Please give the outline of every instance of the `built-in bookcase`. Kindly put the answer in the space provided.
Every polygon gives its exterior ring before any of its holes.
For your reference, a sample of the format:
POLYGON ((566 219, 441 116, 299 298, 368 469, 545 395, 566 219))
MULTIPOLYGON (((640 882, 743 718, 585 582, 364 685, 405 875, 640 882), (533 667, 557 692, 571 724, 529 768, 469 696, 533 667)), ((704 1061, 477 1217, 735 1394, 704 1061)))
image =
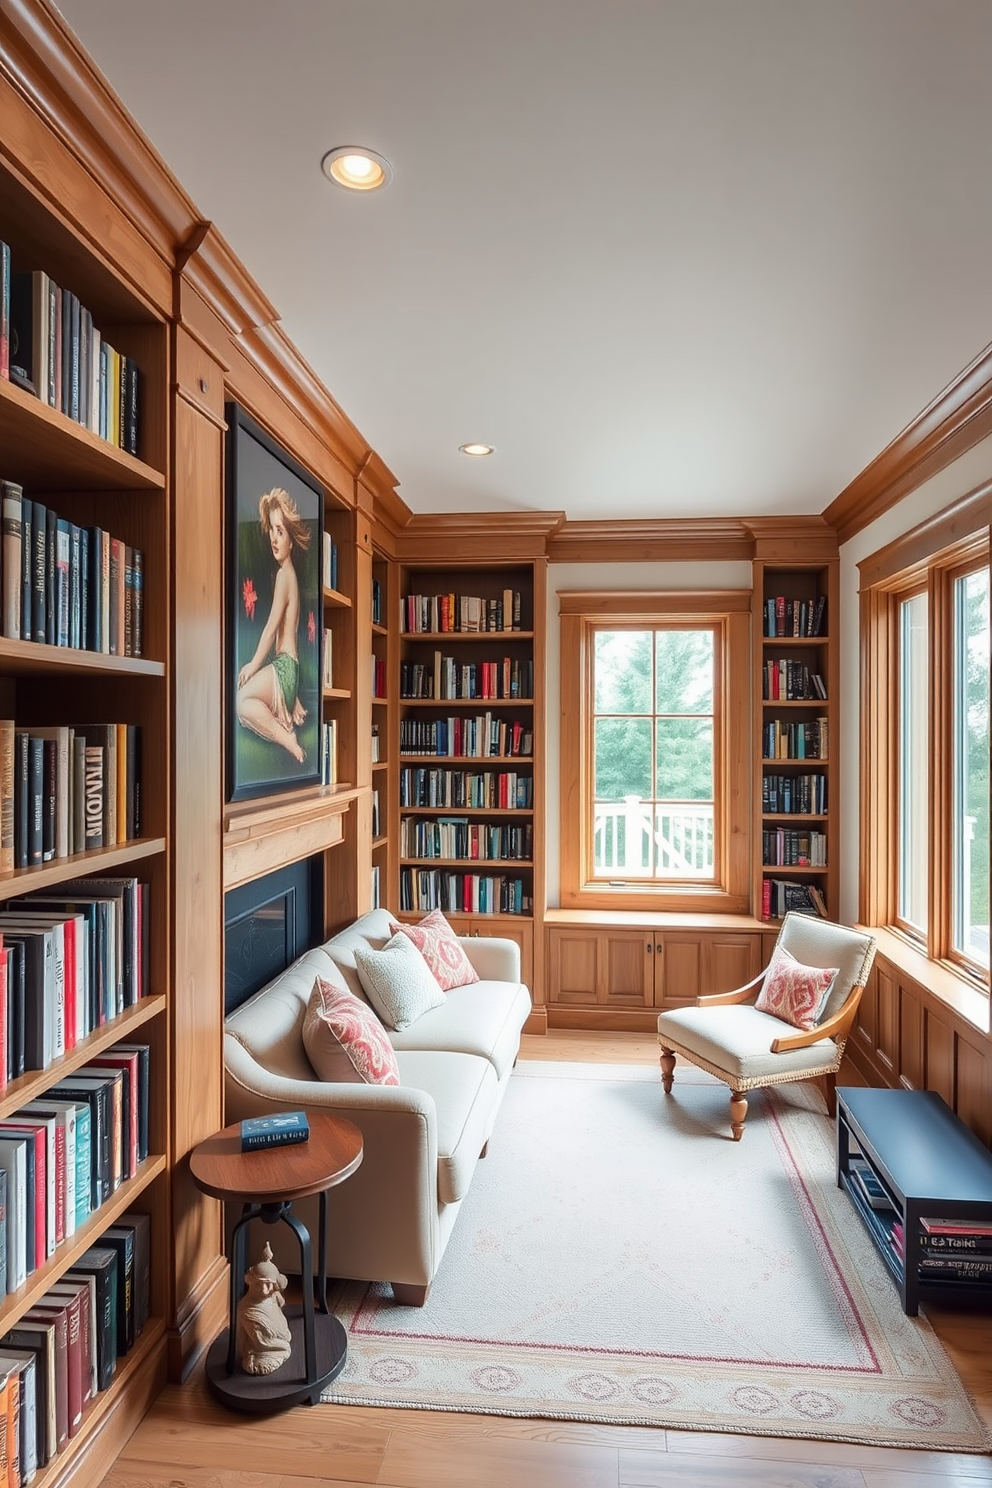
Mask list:
POLYGON ((325 493, 323 580, 322 714, 324 726, 324 757, 328 767, 321 771, 325 785, 340 787, 354 782, 356 769, 354 730, 352 723, 356 679, 354 674, 356 621, 353 608, 354 566, 353 512, 341 505, 332 492, 325 493))
POLYGON ((541 711, 535 704, 543 685, 542 654, 536 646, 534 569, 532 564, 458 565, 409 565, 400 567, 397 786, 399 909, 415 918, 438 906, 463 932, 511 933, 522 942, 525 964, 529 961, 535 901, 535 837, 539 837, 540 781, 534 765, 541 711))
POLYGON ((381 553, 374 552, 372 568, 371 648, 371 769, 372 791, 371 816, 372 846, 372 907, 393 907, 399 902, 397 858, 398 752, 396 746, 398 709, 399 601, 399 569, 381 553))
POLYGON ((0 1092, 0 1117, 9 1117, 121 1041, 150 1045, 148 1158, 13 1293, 0 1297, 0 1335, 7 1332, 125 1211, 145 1211, 151 1218, 151 1314, 130 1352, 121 1357, 109 1388, 97 1395, 61 1454, 34 1479, 38 1487, 68 1477, 92 1445, 93 1434, 131 1386, 164 1359, 171 1245, 169 1011, 171 923, 169 853, 172 720, 167 668, 169 654, 170 524, 168 414, 169 340, 166 322, 89 238, 71 227, 67 209, 56 209, 22 177, 0 166, 0 221, 14 272, 42 271, 89 310, 95 327, 119 350, 134 358, 140 370, 138 455, 128 454, 7 378, 0 378, 0 476, 78 527, 99 526, 144 553, 142 654, 140 658, 11 638, 0 640, 0 715, 22 729, 56 725, 129 724, 140 730, 140 836, 7 872, 0 880, 0 910, 35 890, 57 896, 69 882, 90 877, 135 878, 149 886, 141 923, 149 954, 142 997, 122 1012, 112 1012, 43 1068, 16 1076, 0 1092))
POLYGON ((758 560, 754 565, 754 834, 753 913, 774 922, 790 909, 807 909, 835 919, 838 914, 838 779, 837 775, 839 662, 838 657, 838 562, 775 564, 758 560))

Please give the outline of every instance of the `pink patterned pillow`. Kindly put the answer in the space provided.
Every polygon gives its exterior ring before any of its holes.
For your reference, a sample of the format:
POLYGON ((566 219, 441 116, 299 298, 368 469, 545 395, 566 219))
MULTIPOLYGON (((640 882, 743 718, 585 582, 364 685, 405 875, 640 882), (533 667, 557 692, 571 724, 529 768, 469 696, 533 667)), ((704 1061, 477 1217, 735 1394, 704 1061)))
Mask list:
POLYGON ((425 959, 442 990, 446 992, 460 986, 478 982, 480 979, 442 911, 438 909, 431 912, 414 927, 391 922, 392 933, 400 932, 409 938, 425 959))
POLYGON ((755 1004, 756 1009, 776 1017, 803 1031, 809 1031, 815 1028, 833 982, 838 973, 838 968, 812 968, 799 963, 786 948, 778 947, 767 970, 763 986, 755 1004))
POLYGON ((399 1074, 395 1053, 381 1024, 373 1011, 350 991, 340 988, 318 976, 311 992, 304 1020, 302 1036, 307 1056, 322 1081, 400 1085, 399 1074))

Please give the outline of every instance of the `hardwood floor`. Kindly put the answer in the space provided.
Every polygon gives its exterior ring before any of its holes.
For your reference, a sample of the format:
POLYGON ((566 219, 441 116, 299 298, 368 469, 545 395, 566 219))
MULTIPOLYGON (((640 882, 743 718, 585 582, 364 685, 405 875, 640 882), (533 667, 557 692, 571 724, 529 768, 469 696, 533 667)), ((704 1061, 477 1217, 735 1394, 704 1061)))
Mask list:
MULTIPOLYGON (((103 1483, 105 1488, 350 1488, 362 1484, 385 1488, 677 1488, 931 1488, 992 1488, 992 1458, 809 1441, 445 1413, 351 1407, 298 1408, 260 1421, 232 1414, 212 1402, 198 1373, 188 1383, 166 1389, 137 1429, 103 1483)), ((992 1423, 992 1317, 927 1312, 987 1423, 992 1423)), ((523 1039, 522 1058, 657 1064, 657 1042, 637 1035, 562 1033, 523 1039)), ((853 1072, 843 1071, 841 1083, 861 1083, 853 1072)))

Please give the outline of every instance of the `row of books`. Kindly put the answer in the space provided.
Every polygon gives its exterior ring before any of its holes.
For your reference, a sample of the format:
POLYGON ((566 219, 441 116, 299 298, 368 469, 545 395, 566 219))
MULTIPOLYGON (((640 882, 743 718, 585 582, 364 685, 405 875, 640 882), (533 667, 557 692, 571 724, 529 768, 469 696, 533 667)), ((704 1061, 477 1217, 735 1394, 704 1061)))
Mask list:
POLYGON ((374 625, 382 625, 383 621, 382 617, 383 613, 382 603, 383 597, 383 588, 379 580, 373 578, 372 582, 371 597, 372 606, 371 611, 371 620, 374 625))
POLYGON ((763 667, 763 698, 767 701, 788 701, 819 700, 827 698, 827 690, 821 674, 812 672, 804 663, 783 658, 779 660, 768 660, 763 667))
POLYGON ((326 530, 322 536, 322 579, 323 587, 335 590, 338 588, 338 548, 330 534, 326 530))
POLYGON ((766 637, 820 637, 824 635, 826 626, 826 596, 822 595, 801 599, 794 599, 779 595, 766 598, 763 611, 763 632, 766 637))
POLYGON ((8 901, 0 917, 0 1089, 27 1071, 47 1069, 90 1034, 136 1004, 148 989, 149 887, 133 878, 111 879, 97 878, 66 881, 56 888, 8 901))
POLYGON ((327 719, 321 726, 320 781, 321 785, 336 785, 338 781, 338 723, 336 719, 327 719))
POLYGON ((112 1382, 119 1360, 131 1349, 148 1319, 150 1309, 150 1220, 147 1214, 128 1210, 111 1226, 0 1340, 0 1484, 28 1484, 61 1453, 81 1429, 85 1411, 112 1382))
POLYGON ((371 763, 376 764, 380 762, 380 733, 378 724, 373 724, 371 728, 371 763))
POLYGON ((762 882, 761 918, 765 920, 782 918, 786 913, 793 912, 828 918, 827 904, 821 890, 816 886, 791 881, 765 877, 762 882))
POLYGON ((5 479, 0 484, 0 617, 4 637, 121 656, 141 657, 143 644, 144 553, 97 526, 80 526, 58 515, 52 508, 24 496, 22 485, 5 479))
POLYGON ((405 858, 480 861, 531 861, 533 856, 533 830, 531 824, 487 824, 466 819, 444 818, 429 821, 406 816, 400 823, 400 853, 405 858))
POLYGON ((403 719, 400 725, 400 754, 419 755, 427 754, 450 758, 531 757, 533 750, 533 731, 528 723, 494 717, 490 712, 472 717, 451 717, 437 720, 403 719))
POLYGON ((401 868, 400 879, 400 911, 423 913, 436 909, 451 913, 531 915, 533 902, 529 887, 522 878, 512 878, 506 875, 488 875, 432 869, 401 868))
POLYGON ((401 601, 401 630, 407 634, 504 632, 521 630, 521 593, 508 588, 498 597, 489 598, 451 593, 435 595, 410 594, 401 601))
POLYGON ((793 775, 764 774, 762 778, 762 813, 767 814, 803 814, 824 815, 827 810, 827 777, 819 772, 793 775))
POLYGON ((533 779, 530 774, 524 775, 509 771, 500 772, 490 771, 475 773, 448 769, 408 768, 400 770, 400 805, 407 807, 443 807, 487 809, 530 809, 533 803, 533 779))
POLYGON ((386 699, 388 686, 386 662, 384 658, 372 655, 371 663, 372 697, 376 699, 386 699))
MULTIPOLYGON (((918 1245, 918 1272, 920 1281, 965 1283, 984 1285, 992 1284, 992 1221, 986 1221, 922 1216, 920 1222, 918 1245)), ((894 1241, 905 1252, 905 1239, 900 1221, 893 1224, 894 1241)))
POLYGON ((828 718, 820 717, 812 720, 790 722, 776 719, 764 724, 762 732, 762 754, 767 759, 827 759, 829 755, 828 742, 828 718))
POLYGON ((122 1183, 133 1177, 148 1154, 148 1107, 149 1045, 119 1044, 45 1091, 43 1095, 0 1122, 0 1166, 6 1191, 4 1291, 12 1294, 113 1195, 122 1183))
POLYGON ((139 446, 139 368, 136 360, 117 351, 95 327, 92 314, 71 291, 62 288, 43 270, 11 272, 10 246, 0 243, 0 373, 38 397, 42 401, 113 445, 137 457, 139 446))
POLYGON ((827 837, 823 832, 817 831, 804 832, 779 828, 762 831, 762 864, 774 866, 827 867, 827 837))
POLYGON ((141 729, 136 724, 108 724, 19 729, 14 720, 0 720, 0 873, 7 873, 95 848, 109 847, 141 836, 141 729))
POLYGON ((401 696, 406 699, 532 699, 534 675, 532 661, 506 657, 499 661, 486 661, 474 663, 461 663, 454 657, 446 657, 435 651, 433 665, 409 662, 401 663, 401 696))

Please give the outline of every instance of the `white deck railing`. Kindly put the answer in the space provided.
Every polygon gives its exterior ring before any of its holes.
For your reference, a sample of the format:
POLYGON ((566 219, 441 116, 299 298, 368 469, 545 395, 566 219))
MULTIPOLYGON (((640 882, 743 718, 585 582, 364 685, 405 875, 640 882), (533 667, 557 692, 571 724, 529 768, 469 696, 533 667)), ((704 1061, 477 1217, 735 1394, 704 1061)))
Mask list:
POLYGON ((594 871, 598 876, 622 878, 679 877, 712 877, 714 867, 714 821, 712 804, 654 806, 635 796, 627 796, 622 802, 594 803, 594 871))

